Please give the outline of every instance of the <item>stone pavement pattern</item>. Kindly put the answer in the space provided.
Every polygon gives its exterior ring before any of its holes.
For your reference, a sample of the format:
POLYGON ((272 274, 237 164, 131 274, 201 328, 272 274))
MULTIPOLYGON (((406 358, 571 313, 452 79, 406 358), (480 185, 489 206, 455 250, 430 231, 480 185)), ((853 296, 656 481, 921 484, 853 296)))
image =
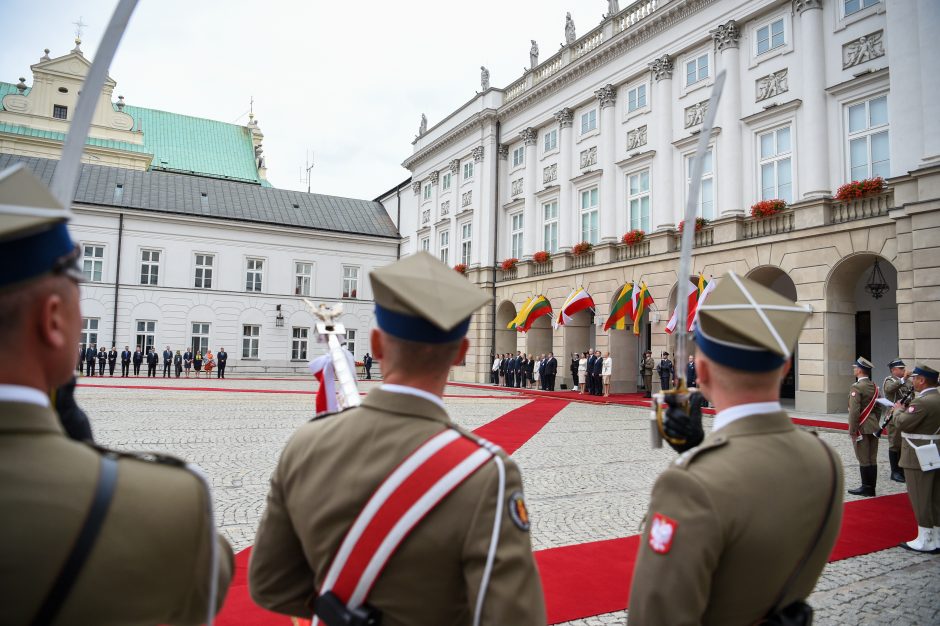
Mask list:
MULTIPOLYGON (((96 438, 104 445, 122 449, 152 450, 181 456, 202 466, 212 480, 218 523, 237 551, 251 545, 264 504, 268 479, 290 434, 313 415, 313 383, 306 380, 122 379, 80 379, 90 385, 105 384, 113 387, 79 386, 77 399, 91 417, 96 438), (248 393, 206 391, 202 388, 246 389, 248 393), (150 385, 159 389, 134 389, 132 385, 150 385)), ((648 410, 572 402, 513 455, 522 469, 532 521, 532 539, 535 550, 638 534, 655 476, 675 457, 671 451, 649 449, 648 410)), ((817 624, 940 624, 940 556, 918 555, 896 548, 828 565, 812 597, 817 624)), ((513 394, 460 386, 448 388, 446 402, 455 422, 473 430, 530 400, 513 394)), ((858 472, 848 435, 841 432, 821 432, 821 436, 839 452, 845 466, 847 487, 857 485, 858 472)), ((886 446, 881 446, 878 495, 904 492, 904 486, 888 480, 886 446)), ((569 622, 571 626, 626 624, 626 611, 569 622)))

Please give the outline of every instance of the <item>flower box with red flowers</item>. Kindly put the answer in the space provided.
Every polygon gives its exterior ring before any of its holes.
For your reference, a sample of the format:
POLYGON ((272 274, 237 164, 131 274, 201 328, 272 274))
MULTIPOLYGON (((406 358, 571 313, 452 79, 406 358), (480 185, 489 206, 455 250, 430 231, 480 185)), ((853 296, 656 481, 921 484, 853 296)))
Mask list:
POLYGON ((507 258, 502 261, 500 265, 501 269, 505 271, 509 271, 517 267, 518 262, 518 258, 507 258))
MULTIPOLYGON (((695 219, 695 232, 699 232, 709 224, 709 220, 705 218, 699 217, 695 219)), ((678 223, 678 232, 683 232, 684 226, 684 219, 678 223)))
POLYGON ((573 255, 578 256, 586 253, 592 250, 593 246, 590 242, 584 241, 574 244, 572 251, 573 255))
POLYGON ((631 246, 641 243, 645 238, 645 231, 639 229, 635 229, 630 231, 623 235, 622 239, 622 243, 631 246))
POLYGON ((461 263, 454 266, 454 270, 461 274, 466 274, 468 268, 466 264, 461 263))
POLYGON ((786 209, 786 202, 779 199, 773 199, 771 200, 766 200, 755 203, 751 208, 751 217, 757 219, 761 219, 775 215, 786 209))
POLYGON ((841 201, 848 201, 882 193, 886 187, 886 183, 882 177, 876 177, 859 181, 855 181, 842 185, 837 191, 835 198, 841 201))
POLYGON ((540 264, 548 262, 551 258, 551 254, 546 251, 539 251, 533 254, 533 262, 540 264))

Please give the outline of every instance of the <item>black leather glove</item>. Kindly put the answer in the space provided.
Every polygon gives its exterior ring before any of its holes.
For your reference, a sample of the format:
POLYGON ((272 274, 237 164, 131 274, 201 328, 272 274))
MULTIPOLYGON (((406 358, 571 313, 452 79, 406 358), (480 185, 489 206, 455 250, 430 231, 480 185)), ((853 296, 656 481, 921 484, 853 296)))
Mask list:
POLYGON ((699 445, 705 437, 702 425, 702 407, 705 402, 704 396, 698 391, 689 394, 689 410, 687 415, 684 407, 679 404, 675 396, 667 394, 665 398, 669 407, 666 412, 663 430, 669 438, 686 440, 684 444, 674 444, 667 442, 675 450, 680 453, 684 452, 699 445))

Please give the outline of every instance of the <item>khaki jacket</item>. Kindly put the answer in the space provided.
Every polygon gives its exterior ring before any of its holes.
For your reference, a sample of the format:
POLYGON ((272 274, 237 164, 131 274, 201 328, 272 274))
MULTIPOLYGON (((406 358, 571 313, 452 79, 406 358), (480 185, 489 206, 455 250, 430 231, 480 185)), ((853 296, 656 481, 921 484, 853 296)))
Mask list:
MULTIPOLYGON (((262 607, 293 616, 310 617, 314 597, 345 534, 370 496, 403 459, 434 435, 453 425, 443 409, 427 399, 376 389, 367 396, 360 407, 302 425, 287 444, 271 480, 271 487, 248 567, 251 596, 262 607)), ((365 601, 383 612, 383 626, 461 626, 471 624, 493 530, 497 495, 497 467, 490 461, 442 500, 414 529, 390 559, 365 601)), ((500 526, 498 550, 483 607, 482 624, 494 626, 544 626, 546 619, 542 590, 531 549, 530 536, 511 519, 507 500, 522 489, 521 476, 514 462, 501 452, 506 468, 506 494, 500 526)))
MULTIPOLYGON (((114 496, 94 547, 56 621, 56 626, 136 626, 203 624, 206 619, 209 583, 209 532, 208 506, 202 484, 190 473, 180 468, 121 456, 118 465, 118 481, 114 496)), ((28 625, 38 609, 60 569, 87 514, 99 474, 99 454, 95 449, 66 438, 53 411, 30 403, 0 402, 0 536, 3 542, 0 572, 0 626, 28 625)), ((217 606, 221 606, 233 572, 232 550, 225 540, 217 536, 220 561, 219 589, 217 606)))
POLYGON ((649 357, 644 360, 643 367, 643 372, 644 376, 652 376, 653 372, 655 368, 655 360, 651 357, 649 357))
POLYGON ((755 624, 772 609, 786 582, 811 545, 828 511, 829 519, 819 543, 781 604, 808 597, 821 573, 839 531, 842 514, 842 468, 837 456, 812 434, 797 429, 783 412, 742 418, 707 436, 700 446, 681 455, 656 481, 634 572, 629 609, 630 625, 755 624), (671 538, 658 532, 651 543, 652 522, 658 514, 676 523, 671 538), (831 480, 836 480, 834 501, 830 502, 831 480), (827 455, 835 461, 836 475, 832 471, 827 455))
MULTIPOLYGON (((936 387, 931 390, 926 390, 914 398, 906 411, 898 410, 895 416, 897 430, 902 433, 935 435, 940 431, 940 393, 936 387)), ((904 439, 901 448, 900 467, 907 469, 921 469, 911 442, 904 439)), ((927 440, 915 440, 914 445, 924 445, 931 442, 927 440)), ((940 441, 932 441, 940 446, 940 441)))
POLYGON ((850 435, 854 436, 859 433, 864 434, 873 434, 879 430, 879 419, 881 408, 877 403, 863 424, 859 425, 861 415, 877 392, 876 386, 869 378, 861 378, 852 385, 848 400, 849 417, 848 421, 850 435))
POLYGON ((911 389, 911 383, 902 379, 899 379, 893 376, 887 376, 883 383, 883 389, 884 397, 893 403, 899 401, 902 395, 911 389))

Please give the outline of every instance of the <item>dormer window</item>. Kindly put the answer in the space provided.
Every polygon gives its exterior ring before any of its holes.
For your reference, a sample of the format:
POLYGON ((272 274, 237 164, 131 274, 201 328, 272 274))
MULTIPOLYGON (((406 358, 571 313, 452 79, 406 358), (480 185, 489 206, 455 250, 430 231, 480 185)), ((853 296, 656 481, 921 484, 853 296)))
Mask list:
POLYGON ((69 119, 68 118, 68 107, 61 105, 53 105, 53 118, 65 120, 69 119))
POLYGON ((59 87, 58 90, 59 93, 67 94, 68 93, 68 89, 65 87, 59 87))

